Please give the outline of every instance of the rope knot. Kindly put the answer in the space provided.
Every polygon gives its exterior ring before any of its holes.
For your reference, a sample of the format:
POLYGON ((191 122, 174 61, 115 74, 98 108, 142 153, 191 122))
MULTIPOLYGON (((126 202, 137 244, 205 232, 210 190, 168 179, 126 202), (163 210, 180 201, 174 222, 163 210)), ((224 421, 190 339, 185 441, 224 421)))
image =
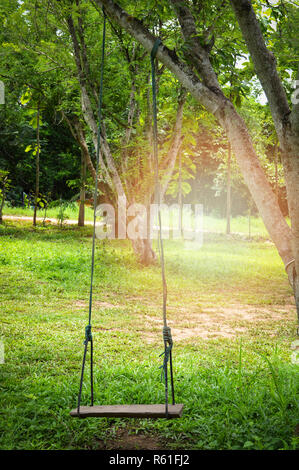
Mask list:
POLYGON ((162 376, 163 374, 165 379, 167 372, 167 366, 172 348, 173 344, 172 336, 170 327, 164 325, 163 330, 163 339, 165 344, 165 348, 164 352, 160 355, 160 357, 164 355, 163 363, 161 367, 159 368, 162 369, 161 381, 162 380, 162 376))
POLYGON ((157 38, 152 49, 151 54, 151 58, 153 61, 156 57, 157 52, 160 45, 162 45, 162 43, 161 39, 157 38))
POLYGON ((85 339, 84 343, 86 344, 90 341, 92 341, 92 336, 91 327, 92 329, 91 325, 87 325, 85 328, 85 339))
POLYGON ((167 326, 164 326, 163 329, 163 338, 164 342, 169 344, 170 348, 172 347, 173 343, 171 332, 171 328, 167 326))

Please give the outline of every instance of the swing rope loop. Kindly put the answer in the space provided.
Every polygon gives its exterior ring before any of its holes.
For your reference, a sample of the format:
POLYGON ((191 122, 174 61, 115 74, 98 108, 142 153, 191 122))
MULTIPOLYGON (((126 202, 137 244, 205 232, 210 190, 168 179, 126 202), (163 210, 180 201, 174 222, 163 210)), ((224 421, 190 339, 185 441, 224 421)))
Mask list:
POLYGON ((97 138, 96 161, 96 176, 94 193, 93 228, 92 248, 91 265, 90 291, 89 300, 89 307, 88 324, 85 328, 84 352, 82 365, 79 391, 78 398, 78 404, 77 408, 79 417, 80 415, 80 408, 85 366, 88 344, 89 342, 91 354, 90 361, 90 376, 91 398, 91 406, 93 406, 94 399, 93 386, 93 348, 92 327, 91 323, 92 313, 93 291, 94 266, 95 254, 96 223, 96 214, 98 191, 98 182, 99 166, 101 142, 101 130, 102 114, 103 92, 104 61, 105 57, 106 27, 106 14, 103 7, 103 19, 104 17, 103 25, 102 48, 100 78, 100 84, 98 108, 98 133, 97 138))
POLYGON ((85 339, 84 344, 88 344, 87 343, 92 341, 92 328, 90 324, 85 327, 85 339))
POLYGON ((172 350, 173 344, 172 336, 170 327, 166 326, 168 327, 163 327, 163 338, 165 346, 164 352, 158 357, 162 357, 164 354, 164 358, 163 365, 159 367, 162 369, 162 374, 164 371, 164 378, 166 378, 168 362, 170 358, 170 354, 172 350))
MULTIPOLYGON (((171 388, 172 392, 172 402, 175 406, 172 360, 172 354, 173 342, 170 328, 167 324, 166 308, 167 294, 167 286, 166 282, 164 254, 162 235, 162 227, 160 207, 161 202, 160 198, 159 175, 158 146, 157 106, 157 98, 155 68, 155 61, 158 49, 162 43, 160 39, 156 39, 151 54, 152 84, 153 106, 153 152, 155 163, 155 189, 158 206, 159 234, 159 243, 161 263, 161 269, 163 289, 163 331, 164 351, 160 356, 164 356, 163 365, 161 366, 165 381, 165 417, 169 418, 168 409, 168 361, 170 364, 171 388)), ((81 399, 85 366, 88 346, 89 342, 91 355, 90 366, 91 399, 91 406, 93 406, 94 399, 93 388, 93 344, 91 320, 92 316, 93 282, 94 272, 95 249, 96 215, 99 165, 101 142, 101 131, 102 113, 104 62, 105 54, 106 26, 106 15, 103 7, 103 15, 104 19, 103 26, 102 50, 98 112, 98 130, 96 156, 96 176, 94 196, 94 207, 93 230, 92 246, 91 269, 88 324, 85 328, 84 353, 81 371, 80 385, 78 397, 77 415, 81 418, 80 411, 81 399)))
POLYGON ((159 46, 162 45, 162 41, 158 38, 155 42, 151 52, 152 91, 153 105, 153 153, 155 165, 155 191, 156 201, 158 205, 158 211, 159 233, 158 241, 160 250, 161 268, 163 291, 163 331, 164 351, 160 356, 160 357, 164 355, 163 365, 160 367, 164 375, 165 385, 165 414, 167 419, 169 417, 168 412, 168 361, 170 364, 172 399, 173 405, 175 404, 172 362, 172 351, 173 343, 170 329, 167 324, 167 312, 166 308, 167 302, 167 287, 165 271, 164 249, 163 245, 162 230, 161 211, 160 207, 161 201, 159 177, 158 141, 157 108, 156 70, 155 61, 159 46))
POLYGON ((164 325, 163 330, 163 340, 168 343, 171 348, 173 344, 173 342, 171 332, 171 331, 170 327, 166 326, 166 328, 164 325))

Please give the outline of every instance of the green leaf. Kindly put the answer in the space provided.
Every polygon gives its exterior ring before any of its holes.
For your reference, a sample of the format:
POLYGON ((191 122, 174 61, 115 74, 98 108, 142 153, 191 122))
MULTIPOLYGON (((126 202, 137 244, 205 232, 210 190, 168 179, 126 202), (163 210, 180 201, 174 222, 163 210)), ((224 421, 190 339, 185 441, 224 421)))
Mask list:
POLYGON ((268 9, 263 12, 264 14, 265 15, 269 17, 271 16, 272 12, 272 11, 270 8, 268 9))
POLYGON ((243 446, 245 448, 252 448, 254 445, 255 444, 251 441, 246 441, 243 446))
MULTIPOLYGON (((35 129, 37 128, 37 115, 35 115, 30 121, 30 125, 35 129)), ((42 126, 42 121, 40 117, 39 120, 39 125, 42 126)))
POLYGON ((29 102, 31 98, 31 94, 29 90, 28 90, 21 96, 20 101, 22 105, 24 105, 28 103, 29 102))

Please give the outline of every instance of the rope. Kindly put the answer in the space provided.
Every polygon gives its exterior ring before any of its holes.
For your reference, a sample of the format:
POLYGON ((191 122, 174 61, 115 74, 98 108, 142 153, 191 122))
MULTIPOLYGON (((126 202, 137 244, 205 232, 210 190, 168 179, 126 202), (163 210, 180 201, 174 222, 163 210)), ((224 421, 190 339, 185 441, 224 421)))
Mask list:
POLYGON ((161 367, 165 382, 165 414, 168 419, 168 362, 170 362, 171 383, 172 395, 172 401, 174 405, 175 403, 172 361, 172 349, 173 343, 170 329, 167 324, 167 286, 165 272, 165 266, 164 251, 162 233, 162 226, 160 205, 161 203, 159 176, 158 144, 157 104, 156 73, 155 61, 157 52, 159 47, 162 43, 159 38, 155 42, 151 52, 152 93, 153 103, 153 151, 155 167, 155 188, 156 202, 158 205, 158 215, 159 231, 158 240, 161 263, 161 270, 163 290, 163 331, 164 351, 160 356, 160 357, 164 355, 163 365, 161 367))
MULTIPOLYGON (((153 149, 155 164, 156 195, 158 207, 159 237, 159 242, 161 261, 161 269, 163 289, 163 331, 164 351, 160 356, 164 355, 163 365, 160 367, 163 369, 165 382, 165 414, 168 419, 168 361, 170 364, 171 386, 172 392, 172 401, 175 405, 172 360, 172 351, 173 343, 170 329, 167 324, 167 314, 166 310, 167 296, 167 286, 165 272, 165 264, 163 243, 162 236, 162 227, 160 205, 159 171, 158 150, 157 104, 157 97, 155 71, 155 60, 158 48, 162 44, 160 39, 157 39, 151 53, 152 83, 153 105, 153 119, 154 123, 153 130, 153 149)), ((89 342, 91 346, 90 378, 91 382, 91 406, 93 406, 94 399, 93 386, 93 348, 92 327, 91 323, 92 315, 93 283, 94 272, 96 216, 98 181, 99 162, 101 139, 102 104, 103 98, 103 83, 106 33, 106 15, 103 8, 104 21, 103 26, 102 53, 100 84, 98 114, 98 130, 96 160, 96 176, 94 196, 94 208, 93 229, 90 288, 88 324, 85 328, 84 350, 78 398, 78 416, 80 416, 80 408, 85 366, 88 346, 89 342)))
POLYGON ((286 273, 288 268, 291 264, 295 263, 295 259, 292 259, 292 260, 285 264, 285 267, 286 273))
MULTIPOLYGON (((293 270, 293 290, 295 297, 296 295, 296 277, 297 275, 296 270, 294 265, 293 270)), ((289 261, 289 262, 285 264, 285 270, 287 273, 288 275, 288 269, 294 262, 295 264, 295 259, 293 259, 289 261)), ((299 336, 299 325, 297 328, 297 336, 299 336)))
POLYGON ((158 237, 159 241, 161 260, 162 273, 163 293, 163 322, 164 326, 167 326, 166 306, 167 298, 167 287, 165 275, 165 269, 164 252, 162 238, 162 231, 161 212, 160 208, 161 200, 160 194, 159 173, 158 148, 158 138, 157 115, 157 93, 156 89, 155 66, 155 58, 157 53, 158 47, 162 44, 160 39, 157 39, 153 47, 151 54, 152 83, 153 107, 153 120, 154 124, 153 129, 153 149, 155 168, 155 184, 156 202, 158 205, 158 213, 159 235, 158 237))
POLYGON ((90 284, 89 305, 88 324, 85 328, 85 332, 84 351, 81 372, 80 385, 78 397, 78 414, 80 417, 80 408, 85 366, 88 344, 90 343, 91 347, 90 370, 91 392, 91 406, 93 406, 94 399, 93 386, 93 348, 92 327, 91 323, 92 315, 93 287, 95 250, 96 228, 96 214, 97 202, 98 184, 99 162, 101 142, 101 128, 102 114, 103 92, 104 61, 105 57, 106 26, 106 15, 104 9, 103 10, 104 21, 103 24, 102 51, 101 59, 100 82, 98 109, 98 131, 97 138, 96 161, 96 175, 94 195, 93 227, 92 249, 91 262, 91 275, 90 284))

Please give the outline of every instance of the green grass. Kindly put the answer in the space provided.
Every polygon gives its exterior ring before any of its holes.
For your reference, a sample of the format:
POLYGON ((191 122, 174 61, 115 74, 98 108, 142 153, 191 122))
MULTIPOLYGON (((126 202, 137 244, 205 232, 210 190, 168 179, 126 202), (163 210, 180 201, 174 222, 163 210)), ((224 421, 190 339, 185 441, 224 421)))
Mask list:
MULTIPOLYGON (((5 215, 24 216, 33 218, 33 212, 34 212, 33 208, 19 207, 11 207, 5 206, 3 213, 5 215)), ((72 206, 66 208, 64 212, 66 219, 74 220, 78 220, 78 204, 74 203, 74 207, 72 206)), ((48 208, 46 212, 46 218, 58 218, 59 211, 59 207, 54 207, 52 208, 48 208)), ((93 209, 87 205, 85 208, 85 216, 86 220, 93 221, 93 209)), ((44 218, 45 211, 40 208, 37 212, 37 217, 44 218)))
MULTIPOLYGON (((77 420, 69 416, 69 411, 76 403, 83 350, 84 329, 87 322, 90 269, 91 228, 31 227, 30 223, 10 222, 0 227, 0 269, 1 335, 5 348, 5 363, 0 365, 1 428, 0 449, 94 449, 114 436, 117 429, 125 427, 129 432, 157 436, 164 447, 179 449, 294 449, 299 447, 294 431, 298 421, 298 366, 291 363, 290 343, 295 339, 296 322, 294 314, 282 320, 276 318, 290 301, 291 293, 281 262, 273 245, 263 241, 248 241, 217 235, 206 235, 203 247, 195 250, 187 243, 169 241, 165 244, 169 297, 169 317, 172 327, 188 331, 198 327, 202 314, 206 314, 211 307, 216 310, 210 317, 212 323, 222 329, 225 321, 217 312, 234 304, 241 312, 249 308, 270 313, 258 323, 244 319, 227 319, 232 328, 243 328, 242 333, 233 337, 212 336, 208 338, 197 335, 174 342, 176 400, 185 404, 183 417, 178 420, 93 419, 77 420)), ((115 240, 110 242, 97 242, 94 290, 93 331, 95 350, 95 387, 97 403, 164 403, 164 386, 160 379, 161 353, 163 349, 161 327, 161 276, 159 266, 144 268, 135 260, 129 243, 115 240)), ((82 402, 88 404, 89 395, 87 367, 82 402)))
MULTIPOLYGON (((218 218, 206 215, 205 214, 203 224, 206 231, 215 232, 226 233, 226 218, 218 218)), ((269 238, 268 233, 262 220, 260 217, 256 217, 250 216, 250 237, 256 237, 269 238)), ((239 216, 231 219, 231 232, 243 234, 249 237, 249 218, 245 216, 239 216)))
MULTIPOLYGON (((203 229, 208 232, 225 233, 226 229, 226 219, 205 215, 203 216, 203 229)), ((249 236, 249 226, 248 217, 242 216, 231 218, 231 233, 243 234, 245 236, 249 236)), ((251 237, 269 238, 268 233, 261 218, 259 217, 251 217, 250 221, 251 227, 251 237)), ((9 207, 5 206, 3 213, 4 215, 25 216, 33 217, 33 209, 18 207, 9 207)), ((67 207, 65 210, 66 219, 73 220, 77 220, 78 216, 78 208, 76 204, 74 207, 67 207)), ((55 208, 51 208, 47 210, 47 218, 58 218, 59 207, 55 208)), ((91 207, 86 206, 85 211, 85 216, 86 220, 91 221, 93 220, 93 211, 91 207)), ((44 216, 44 210, 38 210, 37 216, 43 218, 44 216)), ((165 215, 164 220, 164 225, 168 219, 165 215)))

